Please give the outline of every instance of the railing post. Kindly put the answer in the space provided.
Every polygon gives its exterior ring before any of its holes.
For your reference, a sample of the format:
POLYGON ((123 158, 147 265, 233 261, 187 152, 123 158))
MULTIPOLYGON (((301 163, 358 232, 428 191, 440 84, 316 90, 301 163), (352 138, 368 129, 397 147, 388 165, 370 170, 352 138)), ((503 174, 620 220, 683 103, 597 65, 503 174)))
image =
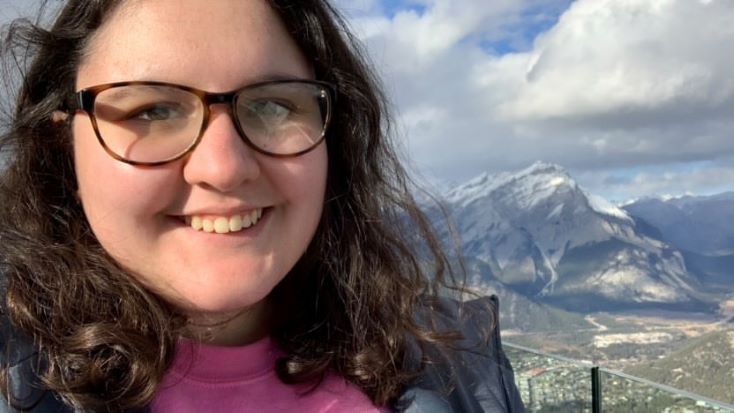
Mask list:
POLYGON ((602 393, 599 366, 595 366, 591 368, 592 397, 592 413, 602 413, 602 393))

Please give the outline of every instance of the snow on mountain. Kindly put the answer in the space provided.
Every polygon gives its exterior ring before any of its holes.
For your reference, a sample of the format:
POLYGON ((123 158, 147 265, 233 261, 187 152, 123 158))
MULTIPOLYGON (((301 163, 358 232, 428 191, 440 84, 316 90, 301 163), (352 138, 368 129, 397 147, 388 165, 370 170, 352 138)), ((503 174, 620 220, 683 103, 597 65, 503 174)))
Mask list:
POLYGON ((587 198, 588 198, 590 207, 597 212, 632 222, 632 218, 622 209, 616 206, 610 202, 603 198, 597 195, 587 193, 587 198))
POLYGON ((696 280, 687 271, 681 253, 671 246, 640 231, 636 222, 628 213, 605 200, 583 190, 561 166, 538 162, 517 173, 483 174, 447 192, 445 198, 463 245, 464 254, 481 260, 488 265, 496 279, 521 293, 558 304, 571 303, 589 309, 625 303, 646 304, 690 304, 694 302, 696 280))

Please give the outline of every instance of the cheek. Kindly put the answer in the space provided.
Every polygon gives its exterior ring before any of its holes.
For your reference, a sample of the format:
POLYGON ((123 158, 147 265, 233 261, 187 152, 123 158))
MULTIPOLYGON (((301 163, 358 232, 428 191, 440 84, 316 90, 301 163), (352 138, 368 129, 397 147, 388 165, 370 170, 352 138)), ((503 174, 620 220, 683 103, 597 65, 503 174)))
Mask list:
POLYGON ((176 193, 175 171, 172 167, 151 169, 136 167, 117 161, 107 154, 97 140, 86 119, 80 119, 74 126, 74 157, 78 188, 78 195, 87 218, 94 233, 107 250, 109 242, 117 242, 120 238, 127 237, 131 231, 139 231, 150 225, 145 220, 164 210, 171 202, 176 193))
POLYGON ((293 165, 285 169, 288 175, 280 178, 281 185, 283 192, 287 192, 293 202, 300 206, 304 213, 319 217, 323 208, 328 168, 326 146, 322 145, 313 151, 294 159, 293 165))
POLYGON ((106 154, 97 141, 85 116, 77 116, 74 126, 73 135, 74 161, 78 187, 78 195, 82 203, 86 215, 93 227, 96 221, 95 216, 102 215, 100 209, 106 210, 110 207, 105 206, 114 202, 115 189, 125 185, 127 183, 113 180, 115 175, 114 171, 115 166, 105 159, 106 154))

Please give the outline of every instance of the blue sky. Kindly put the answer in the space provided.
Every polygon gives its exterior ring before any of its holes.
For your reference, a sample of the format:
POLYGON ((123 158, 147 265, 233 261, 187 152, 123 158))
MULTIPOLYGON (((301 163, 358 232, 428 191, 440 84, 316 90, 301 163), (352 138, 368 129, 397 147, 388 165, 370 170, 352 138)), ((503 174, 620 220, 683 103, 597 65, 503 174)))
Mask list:
POLYGON ((408 10, 416 12, 419 14, 423 14, 426 11, 427 7, 426 5, 419 2, 411 1, 401 1, 392 0, 388 1, 381 1, 380 6, 382 9, 382 14, 392 19, 397 14, 404 11, 408 10))
MULTIPOLYGON (((734 1, 722 0, 333 0, 364 44, 394 106, 397 134, 407 160, 418 175, 440 182, 461 182, 481 173, 519 170, 538 160, 557 163, 568 169, 580 184, 592 192, 616 201, 655 195, 710 194, 734 189, 734 51, 734 1)), ((0 0, 0 22, 34 6, 32 0, 0 0)))
POLYGON ((533 42, 537 36, 547 31, 557 24, 559 17, 566 11, 570 4, 571 0, 544 4, 540 4, 523 9, 516 19, 506 24, 503 34, 485 38, 480 42, 480 46, 489 54, 503 54, 521 52, 525 52, 532 49, 533 42))

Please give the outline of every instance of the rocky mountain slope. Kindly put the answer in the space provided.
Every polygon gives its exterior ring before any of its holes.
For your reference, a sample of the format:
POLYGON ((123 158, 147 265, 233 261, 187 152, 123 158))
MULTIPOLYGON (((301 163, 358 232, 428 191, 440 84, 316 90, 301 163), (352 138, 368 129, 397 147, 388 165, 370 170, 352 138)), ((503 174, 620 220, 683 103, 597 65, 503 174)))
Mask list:
POLYGON ((570 312, 536 301, 517 292, 494 279, 487 264, 478 260, 468 258, 466 263, 471 277, 467 282, 472 286, 473 290, 481 294, 495 294, 499 297, 500 309, 500 323, 502 331, 506 333, 513 331, 528 332, 549 332, 575 330, 586 330, 594 328, 582 315, 570 312))
POLYGON ((627 205, 623 208, 638 222, 643 221, 652 225, 666 241, 680 249, 684 257, 688 270, 699 278, 704 286, 713 291, 734 288, 734 193, 724 193, 712 196, 688 196, 669 199, 651 198, 643 199, 627 205))
POLYGON ((649 307, 676 309, 712 309, 711 299, 701 292, 699 280, 688 271, 681 251, 655 236, 655 229, 643 222, 638 222, 625 211, 582 189, 564 169, 556 165, 539 162, 519 172, 495 175, 483 174, 448 191, 444 197, 462 243, 464 254, 487 265, 483 278, 495 280, 514 291, 542 303, 555 305, 568 310, 581 312, 649 307))
POLYGON ((655 198, 647 198, 639 200, 624 206, 624 210, 632 216, 643 219, 660 230, 661 235, 668 241, 680 249, 698 254, 712 256, 729 255, 734 253, 734 193, 730 192, 711 196, 688 196, 667 199, 655 198))

